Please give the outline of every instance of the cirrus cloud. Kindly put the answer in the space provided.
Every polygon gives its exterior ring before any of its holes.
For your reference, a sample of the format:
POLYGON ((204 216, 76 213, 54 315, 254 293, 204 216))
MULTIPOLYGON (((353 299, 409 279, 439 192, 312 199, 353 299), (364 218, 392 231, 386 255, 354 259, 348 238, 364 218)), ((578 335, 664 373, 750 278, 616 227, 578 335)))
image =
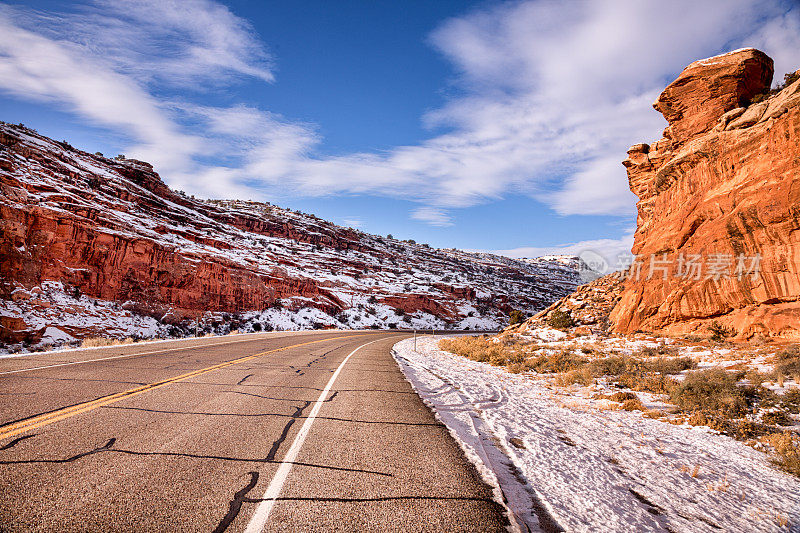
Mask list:
POLYGON ((420 118, 428 125, 448 128, 447 133, 385 151, 322 156, 317 151, 323 140, 316 126, 247 105, 211 106, 196 95, 234 84, 243 77, 274 83, 273 57, 250 24, 213 0, 99 0, 68 11, 47 13, 0 5, 0 89, 19 98, 53 103, 99 125, 126 133, 132 141, 127 154, 153 162, 170 185, 203 196, 235 196, 254 198, 367 194, 407 199, 421 204, 409 216, 436 226, 452 225, 451 211, 521 193, 536 198, 561 215, 632 215, 635 206, 620 161, 631 144, 656 138, 665 123, 649 104, 683 66, 697 59, 742 46, 759 46, 776 59, 776 73, 794 70, 800 62, 800 7, 778 0, 677 0, 673 2, 601 0, 567 2, 536 0, 496 4, 443 22, 430 36, 430 44, 454 65, 457 96, 420 118))

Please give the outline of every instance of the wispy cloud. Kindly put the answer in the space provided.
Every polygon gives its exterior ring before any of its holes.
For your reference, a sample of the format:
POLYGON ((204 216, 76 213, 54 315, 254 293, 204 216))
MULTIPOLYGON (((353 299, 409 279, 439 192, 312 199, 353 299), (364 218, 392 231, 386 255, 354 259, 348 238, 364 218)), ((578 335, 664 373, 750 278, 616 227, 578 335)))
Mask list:
MULTIPOLYGON (((532 246, 501 250, 474 250, 478 251, 485 251, 514 258, 534 258, 546 255, 568 255, 579 256, 587 252, 601 256, 605 261, 608 268, 607 272, 615 271, 621 266, 625 264, 625 258, 630 254, 633 241, 634 229, 628 229, 620 239, 596 239, 545 247, 532 246)), ((606 273, 605 270, 599 273, 606 273)))
POLYGON ((346 218, 344 219, 343 220, 344 224, 350 227, 355 228, 359 228, 363 226, 364 222, 359 218, 346 218))
POLYGON ((418 208, 412 211, 411 218, 426 222, 431 225, 441 227, 453 226, 452 217, 449 215, 442 209, 427 206, 418 208))
POLYGON ((367 194, 404 198, 421 204, 409 216, 440 227, 453 224, 450 211, 517 193, 532 195, 562 215, 593 214, 632 215, 634 202, 620 162, 629 144, 657 138, 665 123, 649 104, 678 70, 695 59, 740 46, 757 45, 774 57, 779 75, 800 65, 800 8, 777 0, 677 0, 673 2, 598 0, 575 2, 548 0, 504 3, 444 22, 430 37, 431 45, 454 64, 459 96, 421 118, 428 124, 448 127, 449 133, 379 153, 358 153, 326 158, 316 152, 321 140, 317 127, 246 105, 210 106, 197 96, 247 77, 271 83, 275 79, 272 56, 249 24, 213 0, 99 0, 68 12, 44 13, 22 8, 0 7, 0 89, 22 98, 53 102, 99 125, 127 133, 134 142, 127 154, 153 162, 169 184, 203 196, 273 197, 289 189, 296 196, 367 194))

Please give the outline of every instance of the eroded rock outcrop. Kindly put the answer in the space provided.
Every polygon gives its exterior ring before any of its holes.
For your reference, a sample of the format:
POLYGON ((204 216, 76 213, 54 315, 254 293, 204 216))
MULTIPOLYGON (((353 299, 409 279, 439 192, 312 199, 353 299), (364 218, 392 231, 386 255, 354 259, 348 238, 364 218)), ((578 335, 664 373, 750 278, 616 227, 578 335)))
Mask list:
POLYGON ((538 328, 548 327, 551 313, 555 311, 565 312, 569 314, 574 326, 571 331, 576 334, 585 334, 594 333, 605 334, 611 331, 610 313, 619 302, 624 286, 624 282, 618 275, 610 274, 580 286, 572 294, 557 301, 535 315, 523 323, 506 328, 506 333, 511 333, 525 335, 538 328))
POLYGON ((645 330, 679 333, 704 330, 712 319, 735 329, 740 338, 758 335, 800 339, 800 116, 800 80, 767 97, 753 98, 768 91, 772 77, 772 60, 758 50, 744 49, 693 63, 660 95, 654 106, 670 122, 659 142, 632 146, 625 161, 631 189, 638 197, 638 218, 633 251, 641 262, 631 273, 620 300, 610 315, 616 331, 623 333, 645 330))

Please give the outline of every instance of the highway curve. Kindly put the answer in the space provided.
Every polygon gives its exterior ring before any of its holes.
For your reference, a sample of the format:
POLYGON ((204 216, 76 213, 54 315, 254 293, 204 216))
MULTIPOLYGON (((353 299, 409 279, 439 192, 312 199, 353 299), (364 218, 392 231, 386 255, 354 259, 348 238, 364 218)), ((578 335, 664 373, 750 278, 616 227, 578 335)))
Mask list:
POLYGON ((0 359, 0 531, 502 531, 507 525, 502 510, 447 432, 409 386, 390 355, 390 347, 405 335, 397 332, 306 332, 232 336, 123 346, 0 359))

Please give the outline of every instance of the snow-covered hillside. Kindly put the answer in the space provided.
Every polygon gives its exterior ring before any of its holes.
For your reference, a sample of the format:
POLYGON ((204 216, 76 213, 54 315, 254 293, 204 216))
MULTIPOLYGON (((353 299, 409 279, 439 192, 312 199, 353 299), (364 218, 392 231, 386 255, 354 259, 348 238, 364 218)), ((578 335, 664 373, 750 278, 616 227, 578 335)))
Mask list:
POLYGON ((146 162, 86 153, 21 126, 0 123, 0 253, 0 341, 9 345, 101 335, 153 336, 192 330, 198 325, 205 330, 334 327, 494 329, 506 325, 509 312, 515 308, 530 314, 571 292, 581 280, 569 260, 551 258, 521 261, 493 255, 431 248, 427 245, 368 234, 266 203, 234 200, 199 200, 169 189, 146 162), (126 327, 107 328, 115 313, 126 327))

